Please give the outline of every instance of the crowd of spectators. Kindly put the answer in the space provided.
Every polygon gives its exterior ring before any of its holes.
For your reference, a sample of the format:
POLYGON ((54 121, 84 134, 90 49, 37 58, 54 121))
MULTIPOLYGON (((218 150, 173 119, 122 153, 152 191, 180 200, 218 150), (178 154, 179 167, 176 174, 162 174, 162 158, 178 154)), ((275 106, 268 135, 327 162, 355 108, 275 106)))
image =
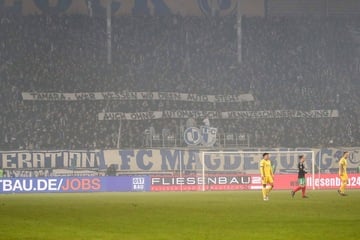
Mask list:
POLYGON ((320 118, 316 119, 302 118, 218 120, 210 119, 211 125, 219 129, 219 134, 234 133, 246 133, 250 138, 250 145, 254 147, 300 147, 359 146, 360 138, 359 55, 357 42, 349 28, 355 29, 360 27, 355 19, 334 18, 243 18, 241 37, 242 62, 238 63, 238 39, 235 16, 222 17, 142 16, 117 17, 112 19, 112 64, 107 64, 107 36, 105 19, 85 16, 2 16, 0 26, 0 108, 0 145, 2 150, 29 149, 82 149, 135 148, 145 147, 144 131, 151 128, 151 132, 160 134, 167 128, 167 134, 181 140, 186 119, 165 119, 146 121, 121 121, 121 128, 119 121, 99 121, 96 116, 100 112, 134 112, 172 110, 176 109, 217 111, 268 110, 293 110, 338 109, 340 116, 336 118, 320 118), (42 92, 162 91, 209 94, 227 94, 252 93, 256 101, 245 103, 198 103, 163 101, 62 101, 56 102, 22 101, 21 92, 42 92))

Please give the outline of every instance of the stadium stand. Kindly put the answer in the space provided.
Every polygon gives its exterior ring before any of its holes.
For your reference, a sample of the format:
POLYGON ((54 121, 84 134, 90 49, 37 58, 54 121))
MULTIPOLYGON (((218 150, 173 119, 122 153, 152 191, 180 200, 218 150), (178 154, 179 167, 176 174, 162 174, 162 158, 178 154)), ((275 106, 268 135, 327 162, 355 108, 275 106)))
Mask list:
MULTIPOLYGON (((112 64, 108 65, 106 59, 106 22, 104 18, 75 15, 67 16, 14 16, 9 14, 1 18, 0 31, 2 36, 0 40, 0 145, 4 150, 27 149, 108 149, 117 147, 119 123, 115 121, 97 121, 97 113, 105 111, 156 111, 176 109, 195 110, 199 109, 215 111, 224 110, 291 110, 338 109, 340 116, 336 118, 308 119, 304 118, 211 120, 212 125, 218 127, 220 135, 233 132, 250 135, 250 146, 283 147, 297 147, 358 146, 360 142, 359 129, 360 110, 359 51, 353 50, 360 47, 354 32, 360 31, 359 19, 332 17, 292 17, 244 18, 242 25, 242 64, 237 63, 236 17, 232 16, 225 17, 139 16, 114 17, 112 24, 112 64), (43 92, 149 91, 173 91, 208 94, 234 94, 251 92, 257 100, 249 103, 192 103, 161 101, 105 101, 49 102, 23 101, 21 95, 23 91, 43 92)), ((162 133, 165 127, 167 135, 180 139, 184 128, 185 120, 123 121, 121 131, 120 148, 139 148, 147 145, 145 131, 151 127, 154 135, 162 133)), ((170 141, 166 143, 181 146, 181 142, 174 143, 170 141)))

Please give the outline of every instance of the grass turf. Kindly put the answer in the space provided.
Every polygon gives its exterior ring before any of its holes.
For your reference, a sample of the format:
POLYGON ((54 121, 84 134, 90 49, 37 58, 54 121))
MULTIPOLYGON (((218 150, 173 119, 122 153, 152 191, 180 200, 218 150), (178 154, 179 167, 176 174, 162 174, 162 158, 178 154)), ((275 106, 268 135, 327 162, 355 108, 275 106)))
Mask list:
POLYGON ((0 195, 0 224, 1 228, 0 239, 92 239, 143 240, 154 239, 158 240, 167 239, 171 240, 184 239, 194 240, 261 239, 307 239, 360 239, 359 225, 360 221, 360 190, 351 190, 348 197, 340 197, 336 191, 309 191, 310 199, 301 199, 299 193, 292 200, 289 191, 273 191, 268 202, 262 200, 261 193, 257 191, 239 192, 200 192, 166 193, 106 193, 52 194, 26 194, 0 195))

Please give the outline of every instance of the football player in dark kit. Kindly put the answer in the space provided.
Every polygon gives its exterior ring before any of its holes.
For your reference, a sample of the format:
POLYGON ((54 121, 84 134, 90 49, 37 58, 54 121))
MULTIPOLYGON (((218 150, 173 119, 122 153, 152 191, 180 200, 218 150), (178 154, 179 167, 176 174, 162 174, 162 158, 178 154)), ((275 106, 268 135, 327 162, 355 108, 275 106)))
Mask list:
POLYGON ((306 181, 305 174, 307 173, 305 170, 304 161, 305 163, 305 157, 302 155, 299 156, 298 171, 298 178, 299 186, 292 191, 291 192, 291 196, 294 197, 296 192, 300 190, 301 188, 302 192, 302 197, 305 198, 309 198, 305 195, 306 187, 306 181))

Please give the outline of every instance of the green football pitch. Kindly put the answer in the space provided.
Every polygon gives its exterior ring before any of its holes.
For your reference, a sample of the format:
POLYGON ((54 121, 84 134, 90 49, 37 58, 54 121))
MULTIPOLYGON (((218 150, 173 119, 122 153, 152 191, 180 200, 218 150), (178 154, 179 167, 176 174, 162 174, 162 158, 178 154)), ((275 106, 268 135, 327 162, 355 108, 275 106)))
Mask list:
POLYGON ((309 199, 302 199, 299 194, 292 200, 289 191, 273 191, 268 202, 263 202, 260 191, 224 192, 130 193, 23 194, 0 195, 0 224, 1 228, 0 239, 8 240, 15 239, 81 239, 88 240, 92 239, 143 240, 151 239, 158 240, 166 239, 173 240, 181 239, 198 240, 206 240, 263 239, 267 240, 274 239, 324 239, 360 239, 360 190, 348 191, 349 196, 341 197, 335 191, 309 191, 309 199))

